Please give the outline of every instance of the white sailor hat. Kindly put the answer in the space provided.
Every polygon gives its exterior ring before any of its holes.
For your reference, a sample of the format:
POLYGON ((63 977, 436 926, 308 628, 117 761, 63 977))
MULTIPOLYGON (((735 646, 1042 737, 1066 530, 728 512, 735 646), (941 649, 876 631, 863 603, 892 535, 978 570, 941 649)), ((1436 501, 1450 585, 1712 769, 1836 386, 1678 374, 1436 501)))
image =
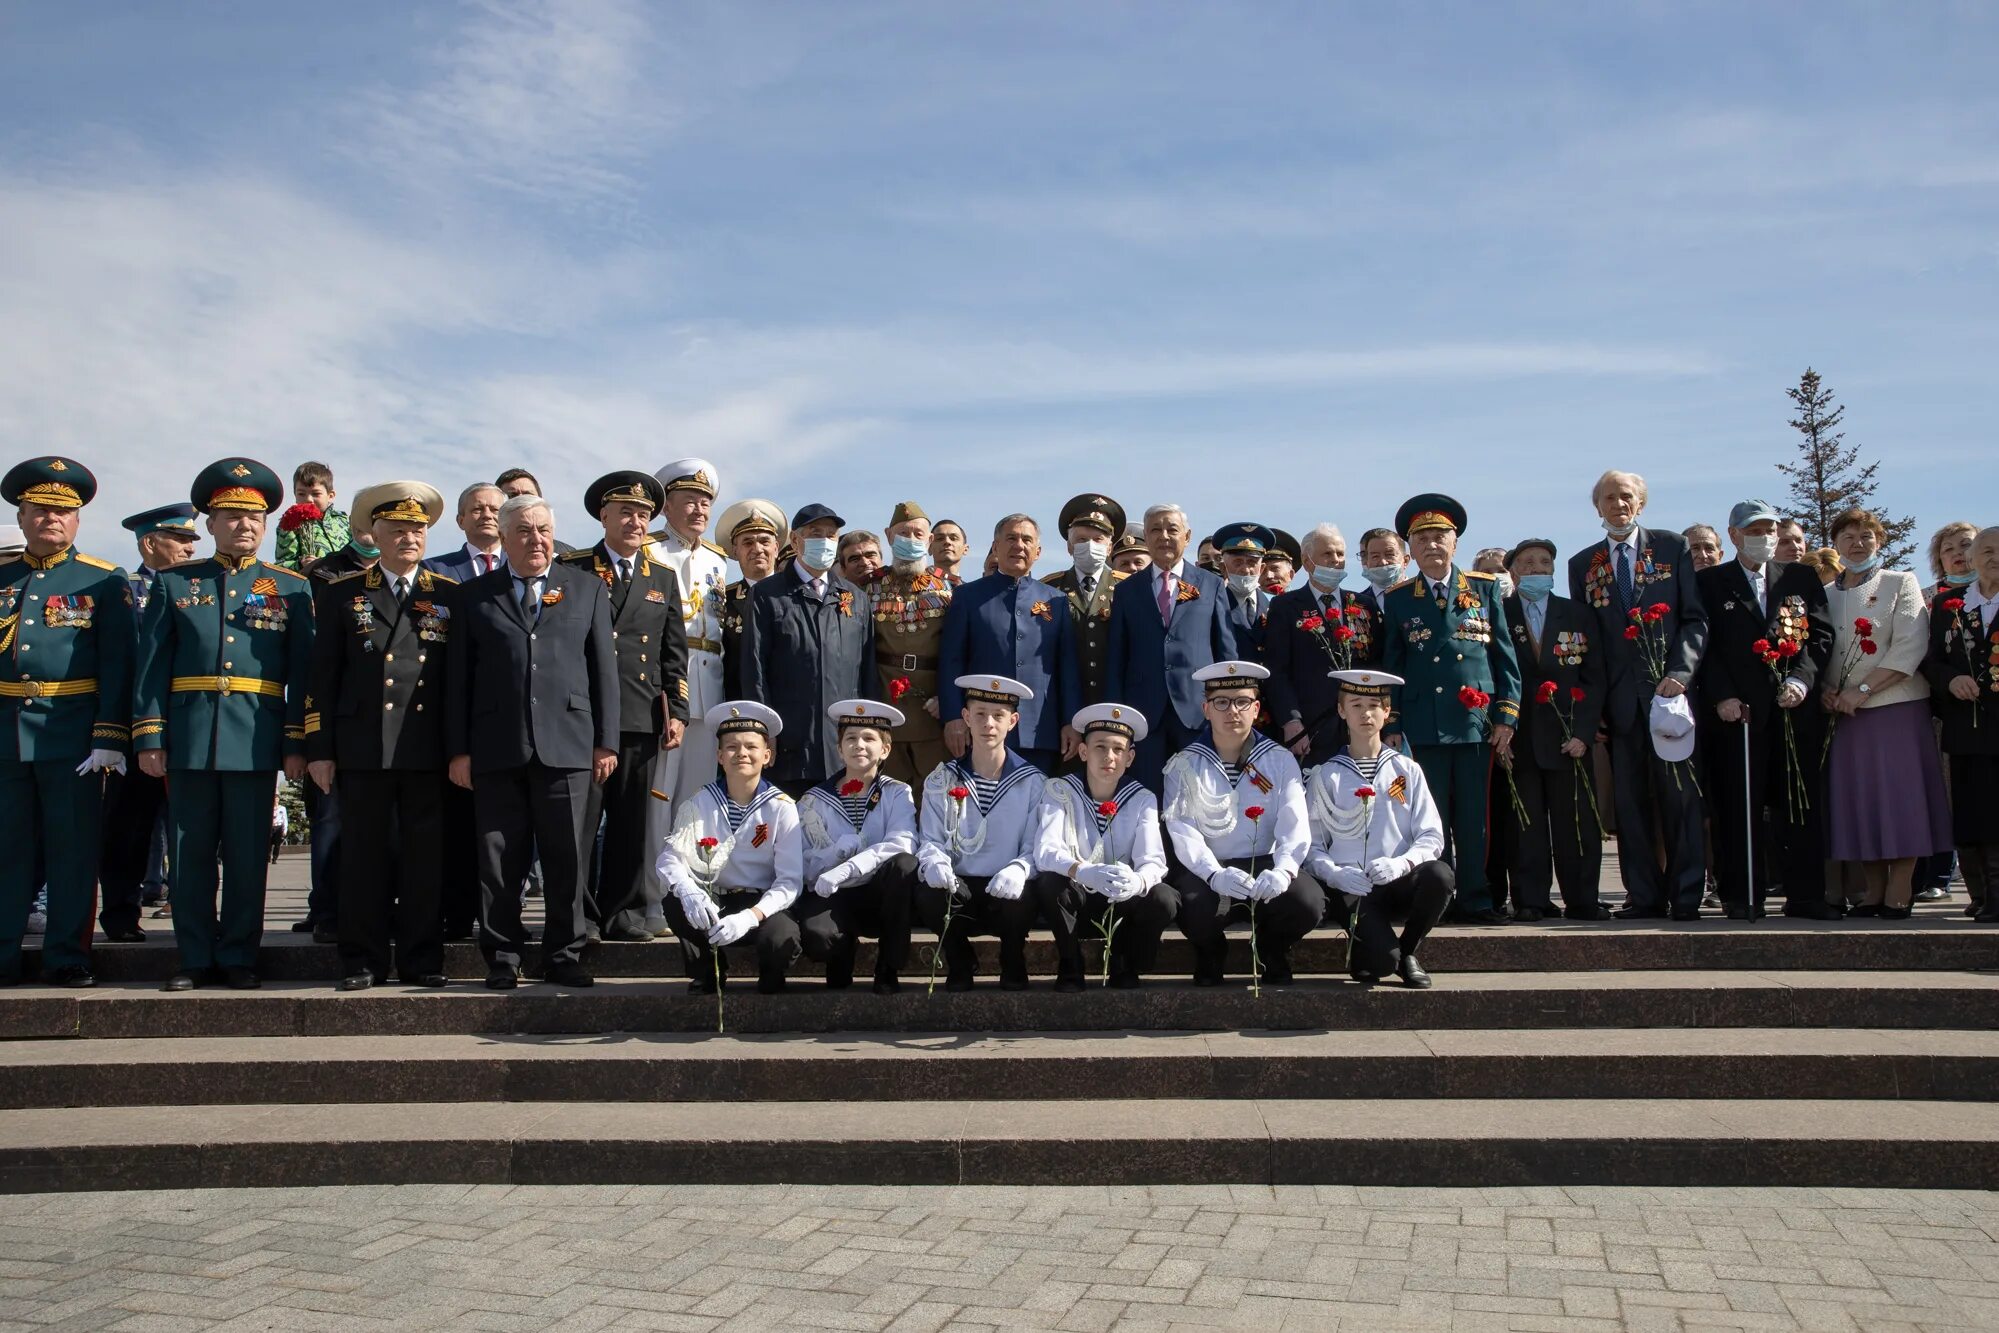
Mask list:
POLYGON ((1259 689, 1261 682, 1269 677, 1270 673, 1264 666, 1251 662, 1230 660, 1217 662, 1197 669, 1192 673, 1194 681, 1204 684, 1208 693, 1231 689, 1259 689))
POLYGON ((851 727, 870 727, 885 731, 905 724, 906 718, 901 711, 884 702, 855 698, 840 701, 827 709, 827 716, 836 723, 836 730, 851 727))
POLYGON ((1101 703, 1083 708, 1074 715, 1071 725, 1076 732, 1085 736, 1097 730, 1123 736, 1135 743, 1143 741, 1148 733, 1148 723, 1140 710, 1123 704, 1101 703))
POLYGON ((1348 693, 1372 697, 1389 698, 1391 687, 1402 685, 1406 683, 1402 677, 1382 671, 1370 669, 1339 670, 1329 673, 1330 678, 1338 681, 1341 689, 1348 693))
POLYGON ((1001 704, 1017 710, 1019 703, 1035 698, 1034 690, 1022 683, 1005 677, 982 675, 966 675, 956 678, 955 685, 965 693, 968 700, 1001 704))
POLYGON ((719 491, 719 473, 713 464, 703 458, 691 457, 672 461, 658 469, 654 475, 667 492, 682 489, 695 490, 715 499, 719 491))
POLYGON ((714 529, 722 543, 730 543, 740 532, 768 532, 781 547, 789 538, 789 530, 783 513, 771 500, 752 498, 736 502, 724 510, 714 529))
POLYGON ((778 713, 765 705, 750 701, 731 701, 717 704, 705 714, 704 721, 718 739, 733 732, 752 731, 773 739, 781 733, 783 723, 778 713))

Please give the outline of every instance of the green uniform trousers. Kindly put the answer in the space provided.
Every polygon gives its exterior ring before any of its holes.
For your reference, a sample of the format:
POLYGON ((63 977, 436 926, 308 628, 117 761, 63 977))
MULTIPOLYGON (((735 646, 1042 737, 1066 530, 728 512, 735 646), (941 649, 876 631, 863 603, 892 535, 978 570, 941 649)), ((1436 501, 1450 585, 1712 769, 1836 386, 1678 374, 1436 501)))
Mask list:
POLYGON ((262 932, 276 776, 275 772, 174 769, 168 773, 168 799, 171 834, 170 897, 174 930, 182 969, 190 971, 219 967, 255 967, 262 932), (218 914, 218 858, 220 862, 220 909, 218 914))
POLYGON ((103 782, 101 774, 77 775, 78 758, 56 760, 0 763, 0 857, 0 977, 19 974, 21 940, 37 888, 37 869, 45 876, 48 889, 47 927, 42 958, 43 973, 59 967, 88 965, 86 945, 93 911, 99 858, 103 782))
POLYGON ((1411 754, 1423 771, 1445 830, 1445 859, 1451 862, 1455 873, 1458 911, 1473 912, 1493 907, 1486 872, 1488 801, 1493 750, 1485 741, 1435 745, 1411 744, 1411 754))

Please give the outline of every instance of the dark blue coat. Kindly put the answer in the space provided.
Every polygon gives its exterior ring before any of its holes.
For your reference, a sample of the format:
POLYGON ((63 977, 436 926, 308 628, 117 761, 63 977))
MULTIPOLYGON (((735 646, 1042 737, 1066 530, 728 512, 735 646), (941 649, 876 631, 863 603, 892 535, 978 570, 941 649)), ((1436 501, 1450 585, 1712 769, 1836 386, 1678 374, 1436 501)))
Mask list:
POLYGON ((947 722, 960 718, 966 700, 955 679, 966 674, 1002 675, 1028 686, 1036 696, 1021 705, 1015 750, 1059 750, 1062 730, 1083 704, 1080 652, 1066 592, 1038 580, 994 574, 959 585, 944 616, 939 651, 939 705, 941 719, 947 722))
POLYGON ((547 571, 542 614, 532 625, 519 607, 514 579, 505 565, 462 586, 460 635, 448 655, 447 753, 470 756, 474 773, 497 771, 537 762, 555 769, 591 768, 596 748, 617 750, 619 735, 619 689, 609 601, 603 582, 593 575, 556 562, 547 571))
POLYGON ((747 698, 776 710, 784 724, 775 744, 776 756, 767 776, 776 783, 817 782, 840 770, 836 731, 826 710, 846 698, 874 698, 880 690, 874 662, 874 625, 868 593, 836 574, 828 573, 826 598, 815 603, 795 565, 762 580, 750 590, 750 613, 745 617, 741 684, 747 698))
POLYGON ((1243 659, 1263 663, 1266 621, 1273 599, 1272 595, 1260 588, 1248 599, 1239 598, 1231 589, 1226 591, 1230 614, 1230 622, 1239 653, 1243 659))
POLYGON ((1233 628, 1225 586, 1218 576, 1183 561, 1182 590, 1192 589, 1192 598, 1175 603, 1170 622, 1163 625, 1156 602, 1156 569, 1141 570, 1118 585, 1112 604, 1108 668, 1110 700, 1138 707, 1155 729, 1163 722, 1169 703, 1183 726, 1193 731, 1203 725, 1204 687, 1192 680, 1190 672, 1219 660, 1238 659, 1240 651, 1233 628))
MULTIPOLYGON (((1617 584, 1607 537, 1576 553, 1569 561, 1570 597, 1592 615, 1609 672, 1605 724, 1620 733, 1646 726, 1657 682, 1650 678, 1642 646, 1624 639, 1631 609, 1617 584)), ((1677 534, 1640 528, 1631 536, 1640 556, 1633 569, 1634 603, 1639 611, 1662 602, 1668 609, 1656 632, 1664 638, 1666 674, 1691 690, 1707 645, 1709 616, 1684 539, 1677 534)))

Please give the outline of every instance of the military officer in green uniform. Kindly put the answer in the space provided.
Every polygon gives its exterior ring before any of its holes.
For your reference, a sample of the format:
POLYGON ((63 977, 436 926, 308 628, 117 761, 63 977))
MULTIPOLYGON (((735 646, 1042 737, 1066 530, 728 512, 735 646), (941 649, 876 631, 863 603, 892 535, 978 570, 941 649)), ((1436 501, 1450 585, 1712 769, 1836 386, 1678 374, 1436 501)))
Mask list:
POLYGON ((42 976, 49 985, 93 986, 86 950, 98 872, 104 771, 124 772, 128 752, 133 651, 133 610, 124 570, 72 549, 81 510, 95 495, 97 482, 87 469, 72 459, 50 456, 19 463, 0 478, 0 499, 17 507, 25 544, 23 558, 0 567, 0 985, 21 980, 21 941, 42 869, 49 890, 42 976))
POLYGON ((1110 608, 1113 590, 1127 575, 1111 568, 1112 545, 1126 530, 1126 512, 1116 501, 1095 492, 1073 497, 1062 509, 1057 521, 1072 559, 1071 568, 1051 574, 1044 581, 1067 596, 1080 664, 1083 704, 1092 705, 1105 701, 1110 608))
POLYGON ((892 730, 893 746, 881 772, 916 788, 950 756, 943 741, 938 699, 938 656, 944 616, 953 595, 953 582, 930 563, 931 523, 925 511, 914 500, 897 503, 885 531, 890 543, 889 561, 869 587, 875 629, 874 648, 880 698, 891 701, 905 720, 892 730))
POLYGON ((1493 752, 1508 753, 1519 713, 1521 677, 1497 582, 1491 575, 1461 570, 1453 562, 1458 539, 1467 523, 1466 509, 1451 497, 1432 493, 1411 498, 1397 513, 1397 531, 1404 534, 1420 573, 1390 589, 1385 599, 1384 670, 1405 680, 1394 692, 1397 727, 1423 770, 1445 827, 1447 853, 1455 867, 1459 921, 1501 925, 1505 919, 1493 906, 1485 875, 1488 796, 1493 752), (1466 691, 1475 690, 1490 701, 1480 706, 1466 691))
POLYGON ((140 624, 133 738, 143 772, 169 779, 172 917, 181 965, 162 989, 181 992, 218 978, 234 989, 255 989, 257 952, 263 925, 270 815, 279 769, 293 782, 305 774, 305 721, 314 625, 312 597, 307 578, 257 558, 269 514, 281 504, 285 488, 274 471, 251 459, 226 457, 199 473, 190 494, 215 542, 215 555, 163 571, 140 624), (218 915, 217 858, 223 867, 218 915))

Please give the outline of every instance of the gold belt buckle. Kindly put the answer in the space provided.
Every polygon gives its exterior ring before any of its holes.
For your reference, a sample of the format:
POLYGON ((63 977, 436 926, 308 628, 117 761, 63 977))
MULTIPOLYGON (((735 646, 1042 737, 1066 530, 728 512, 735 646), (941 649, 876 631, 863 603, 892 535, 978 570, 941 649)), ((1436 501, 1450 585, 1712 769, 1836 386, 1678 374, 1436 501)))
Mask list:
POLYGON ((224 696, 231 694, 233 689, 232 678, 228 676, 218 677, 217 690, 218 694, 224 696))
POLYGON ((49 697, 50 693, 48 683, 37 680, 22 681, 24 696, 31 699, 49 697))

